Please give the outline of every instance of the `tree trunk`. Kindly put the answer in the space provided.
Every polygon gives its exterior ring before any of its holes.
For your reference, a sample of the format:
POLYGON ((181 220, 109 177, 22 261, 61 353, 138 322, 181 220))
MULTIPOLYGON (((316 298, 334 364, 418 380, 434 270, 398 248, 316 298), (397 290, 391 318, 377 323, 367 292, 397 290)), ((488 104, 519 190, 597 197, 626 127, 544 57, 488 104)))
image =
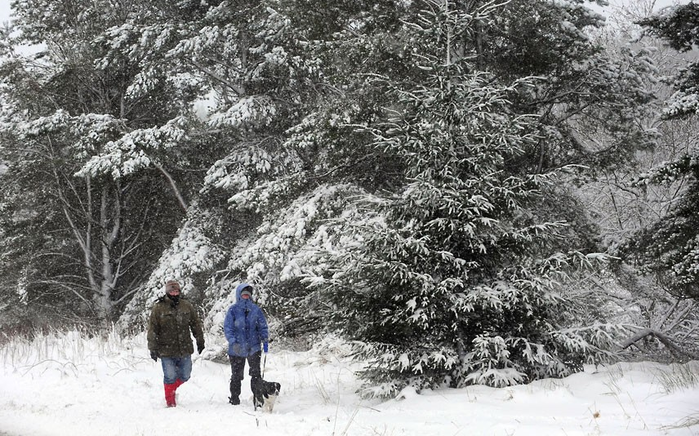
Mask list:
MULTIPOLYGON (((111 319, 113 304, 111 296, 116 283, 116 277, 112 255, 114 251, 114 246, 120 232, 121 220, 121 214, 118 195, 113 199, 109 198, 109 188, 106 186, 102 188, 101 196, 100 219, 100 225, 102 236, 101 241, 101 277, 99 289, 94 289, 100 322, 106 324, 111 319), (109 213, 110 202, 112 205, 113 212, 109 213)), ((114 190, 118 193, 118 187, 114 190)))

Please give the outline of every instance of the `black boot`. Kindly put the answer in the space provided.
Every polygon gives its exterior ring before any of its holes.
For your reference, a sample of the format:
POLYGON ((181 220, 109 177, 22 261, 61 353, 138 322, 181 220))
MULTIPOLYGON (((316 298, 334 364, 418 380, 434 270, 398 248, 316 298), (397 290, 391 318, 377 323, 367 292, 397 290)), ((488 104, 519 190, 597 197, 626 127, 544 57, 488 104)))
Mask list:
POLYGON ((235 380, 231 379, 230 384, 230 391, 231 395, 229 398, 229 403, 233 405, 239 405, 240 401, 239 397, 241 392, 241 380, 235 380))

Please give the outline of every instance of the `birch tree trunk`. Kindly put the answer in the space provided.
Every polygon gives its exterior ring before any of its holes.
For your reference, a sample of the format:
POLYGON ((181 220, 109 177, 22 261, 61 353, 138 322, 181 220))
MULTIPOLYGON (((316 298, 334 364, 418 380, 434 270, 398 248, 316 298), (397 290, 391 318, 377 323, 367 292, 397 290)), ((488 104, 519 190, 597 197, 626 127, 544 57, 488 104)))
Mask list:
MULTIPOLYGON (((118 195, 113 199, 109 198, 109 190, 108 186, 103 186, 101 193, 100 220, 100 225, 102 236, 100 243, 101 259, 101 277, 99 285, 99 289, 94 290, 96 299, 96 303, 100 320, 103 324, 111 318, 113 305, 112 300, 112 291, 115 287, 117 278, 114 269, 112 252, 113 254, 115 242, 120 232, 121 218, 118 195), (110 203, 113 210, 110 214, 110 203)), ((118 188, 113 191, 118 192, 118 188)))
POLYGON ((109 323, 113 314, 113 291, 116 287, 119 276, 115 271, 115 265, 120 264, 121 258, 114 258, 115 245, 122 230, 121 208, 118 185, 111 190, 109 185, 104 185, 99 191, 99 203, 98 230, 93 229, 93 213, 95 209, 93 194, 92 180, 89 176, 85 178, 84 193, 85 201, 82 208, 75 208, 69 201, 69 193, 65 191, 70 188, 73 192, 78 192, 74 184, 62 182, 57 171, 54 167, 54 173, 57 184, 57 190, 62 201, 63 211, 72 234, 82 252, 83 268, 88 285, 90 294, 89 298, 94 304, 93 309, 98 319, 100 325, 105 326, 109 323), (93 233, 97 233, 99 237, 95 242, 93 233), (82 227, 77 223, 86 223, 82 227))

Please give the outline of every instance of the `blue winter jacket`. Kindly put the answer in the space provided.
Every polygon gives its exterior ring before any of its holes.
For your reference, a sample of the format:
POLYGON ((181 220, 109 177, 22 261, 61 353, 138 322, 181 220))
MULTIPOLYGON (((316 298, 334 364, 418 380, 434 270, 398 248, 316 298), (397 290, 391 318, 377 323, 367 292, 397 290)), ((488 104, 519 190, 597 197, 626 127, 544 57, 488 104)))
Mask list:
POLYGON ((246 357, 255 353, 261 351, 261 343, 268 341, 268 325, 261 309, 249 299, 246 300, 241 297, 241 290, 250 285, 246 283, 242 283, 236 287, 236 303, 230 306, 226 314, 224 322, 224 332, 229 344, 228 351, 228 355, 233 356, 246 357))

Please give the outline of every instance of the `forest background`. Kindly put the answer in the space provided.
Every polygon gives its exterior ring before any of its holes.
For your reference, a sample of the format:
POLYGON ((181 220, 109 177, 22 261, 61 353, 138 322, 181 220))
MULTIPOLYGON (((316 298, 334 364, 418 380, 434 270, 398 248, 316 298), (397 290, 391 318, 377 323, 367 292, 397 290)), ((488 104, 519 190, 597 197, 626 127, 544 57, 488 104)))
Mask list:
POLYGON ((699 356, 696 303, 699 279, 697 120, 697 70, 693 54, 699 20, 699 7, 692 2, 654 12, 656 1, 634 1, 615 9, 607 21, 592 7, 606 2, 528 0, 320 1, 231 1, 30 0, 12 2, 14 21, 2 30, 0 141, 0 323, 5 335, 32 334, 46 328, 119 329, 125 336, 143 330, 149 309, 170 277, 180 279, 187 297, 201 308, 208 334, 220 337, 222 318, 238 282, 252 282, 278 342, 301 348, 331 333, 352 343, 355 358, 367 363, 362 372, 366 396, 391 396, 405 387, 463 386, 472 383, 502 386, 575 373, 586 363, 647 358, 682 362, 699 356))

